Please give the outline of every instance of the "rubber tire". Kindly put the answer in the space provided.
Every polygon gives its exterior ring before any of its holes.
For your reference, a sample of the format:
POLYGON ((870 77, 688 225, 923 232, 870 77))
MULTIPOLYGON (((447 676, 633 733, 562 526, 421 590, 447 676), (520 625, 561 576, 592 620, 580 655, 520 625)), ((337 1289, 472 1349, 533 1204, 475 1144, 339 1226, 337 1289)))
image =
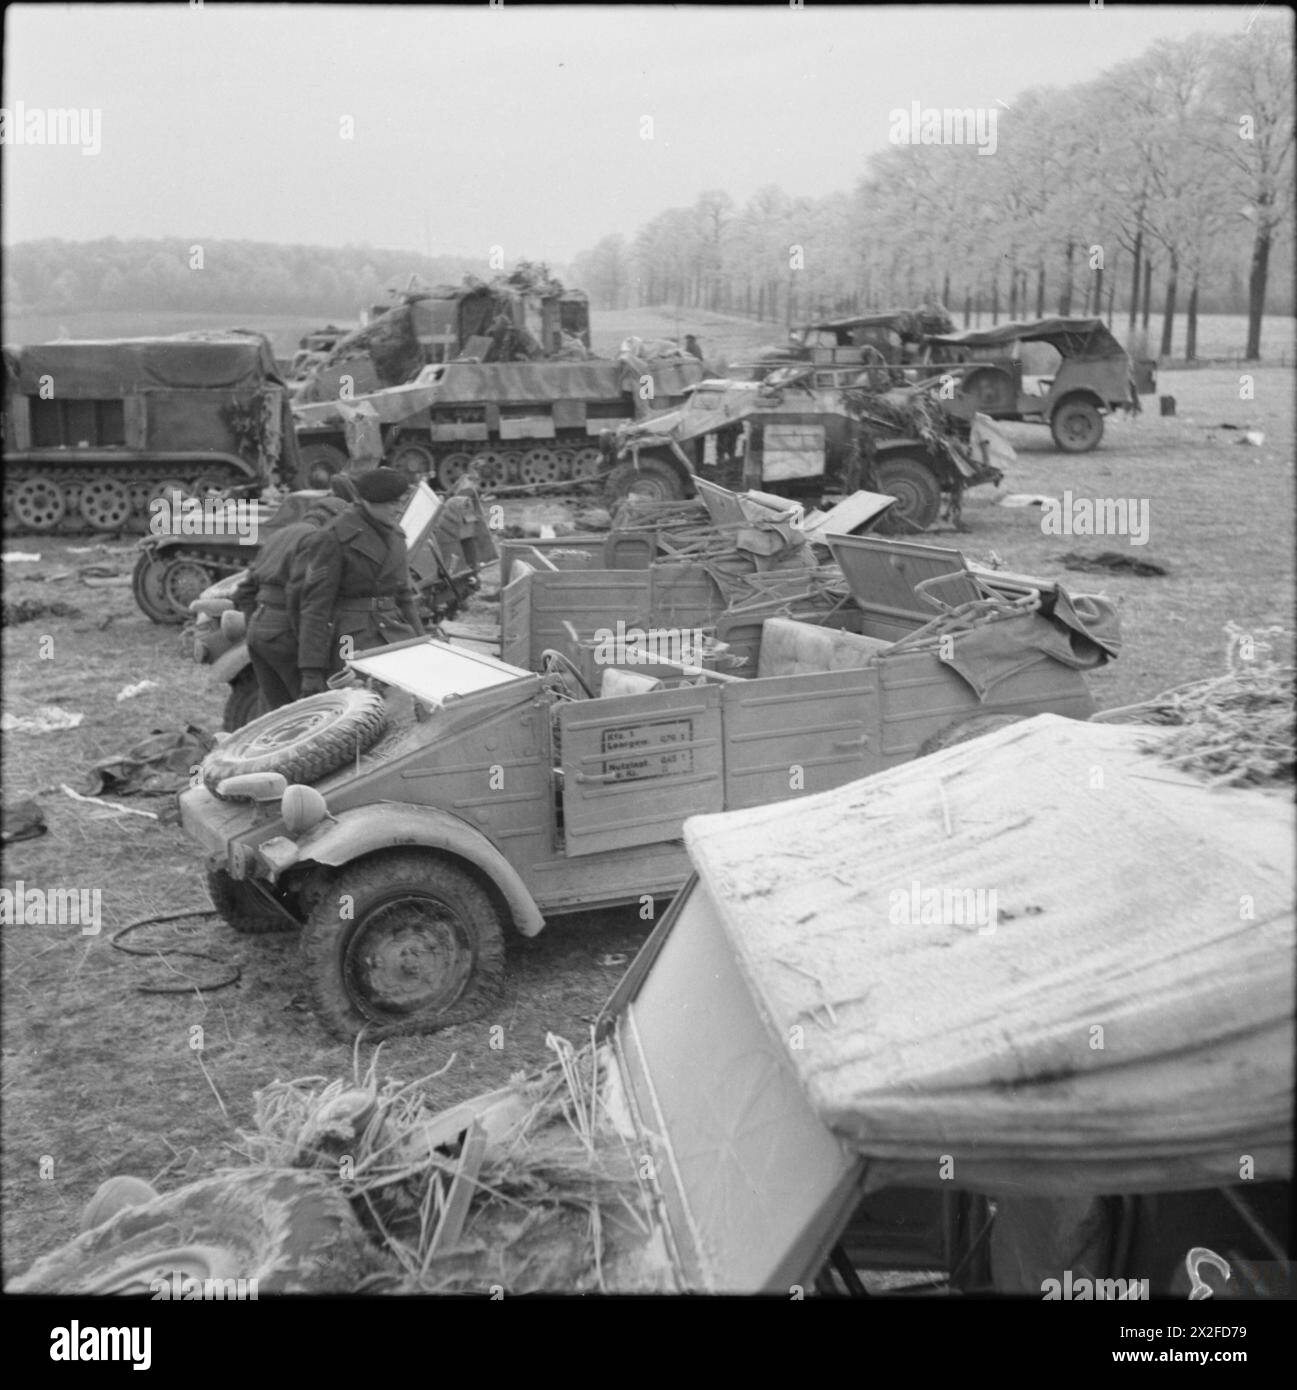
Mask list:
POLYGON ((941 488, 930 466, 920 459, 907 455, 888 456, 874 465, 874 485, 877 491, 898 497, 897 505, 881 518, 875 529, 879 534, 910 535, 926 531, 940 516, 941 488))
POLYGON ((224 870, 209 868, 206 872, 207 891, 218 914, 235 932, 246 935, 259 935, 293 931, 293 925, 288 919, 264 906, 246 886, 233 878, 224 870))
POLYGON ((256 1279, 258 1296, 279 1293, 346 1293, 385 1261, 370 1242, 337 1181, 324 1173, 247 1169, 195 1182, 145 1204, 126 1207, 104 1223, 37 1259, 26 1273, 6 1285, 6 1292, 98 1294, 123 1293, 149 1294, 152 1279, 170 1281, 170 1270, 196 1277, 256 1279))
POLYGON ((650 500, 665 502, 683 500, 686 496, 685 486, 675 468, 663 460, 651 457, 642 457, 637 468, 633 460, 628 460, 614 466, 607 475, 604 487, 607 504, 612 506, 626 499, 634 486, 640 490, 638 495, 649 496, 653 490, 658 494, 650 500))
POLYGON ((252 666, 248 665, 229 684, 229 692, 224 709, 222 726, 225 731, 233 733, 242 728, 264 713, 260 689, 252 666))
POLYGON ((1095 449, 1104 435, 1104 420, 1097 408, 1090 401, 1069 398, 1064 400, 1054 411, 1050 420, 1051 434, 1058 449, 1068 453, 1084 453, 1095 449), (1078 415, 1087 420, 1088 430, 1081 442, 1074 441, 1060 429, 1060 421, 1078 415))
POLYGON ((498 1002, 502 990, 505 961, 502 921, 484 887, 464 869, 433 852, 383 852, 352 864, 335 877, 308 917, 301 938, 302 965, 318 1017, 332 1036, 350 1040, 364 1028, 368 1039, 427 1032, 477 1019, 498 1002), (474 966, 460 994, 447 1006, 435 1012, 387 1013, 352 998, 345 976, 345 955, 351 941, 371 914, 395 892, 422 891, 450 906, 470 937, 474 966), (339 920, 338 903, 345 894, 350 901, 353 916, 339 920))
POLYGON ((167 559, 159 557, 150 551, 142 551, 137 558, 132 575, 132 592, 138 607, 149 620, 160 625, 176 626, 184 622, 188 615, 177 611, 162 592, 161 579, 169 563, 167 559), (154 574, 155 584, 151 586, 149 580, 150 573, 154 574))
POLYGON ((334 474, 345 471, 349 456, 335 445, 323 441, 300 446, 299 488, 304 489, 327 489, 334 474))
POLYGON ((921 744, 915 757, 924 757, 931 753, 969 741, 1009 725, 1023 721, 1027 716, 987 713, 973 716, 961 722, 952 723, 931 736, 921 744))
POLYGON ((202 764, 203 784, 216 796, 219 783, 226 778, 256 772, 279 772, 291 783, 314 783, 353 759, 358 745, 362 751, 373 745, 385 730, 386 714, 382 698, 371 691, 349 687, 308 697, 265 714, 235 733, 225 744, 209 753, 202 764), (322 713, 332 707, 333 717, 290 742, 259 752, 247 752, 249 746, 276 730, 277 726, 300 720, 317 711, 322 713))

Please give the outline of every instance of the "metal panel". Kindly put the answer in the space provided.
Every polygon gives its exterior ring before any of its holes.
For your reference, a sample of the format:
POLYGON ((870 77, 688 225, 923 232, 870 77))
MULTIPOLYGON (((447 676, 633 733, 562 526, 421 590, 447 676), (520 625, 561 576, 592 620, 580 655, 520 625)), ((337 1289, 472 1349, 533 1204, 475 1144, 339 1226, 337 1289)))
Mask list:
POLYGON ((510 440, 537 438, 552 439, 556 433, 554 418, 549 415, 505 416, 502 412, 499 424, 499 435, 502 440, 510 440))
POLYGON ((722 694, 725 736, 725 804, 727 810, 768 803, 832 788, 875 771, 879 765, 879 678, 877 666, 811 675, 761 678, 723 686, 722 694))
POLYGON ((792 424, 772 424, 765 424, 763 433, 762 476, 763 481, 813 477, 823 474, 825 470, 826 431, 824 425, 792 424))
POLYGON ((825 537, 835 560, 842 570, 854 599, 867 612, 906 620, 909 627, 931 621, 941 610, 914 592, 917 584, 938 576, 965 576, 933 587, 935 597, 952 606, 977 599, 982 594, 976 580, 967 571, 962 553, 956 549, 870 536, 830 536, 825 537))
POLYGON ((531 587, 528 648, 528 660, 517 663, 536 670, 542 650, 552 647, 579 661, 581 653, 573 650, 566 624, 570 624, 581 639, 590 639, 601 627, 615 631, 619 619, 629 628, 649 625, 649 571, 573 570, 535 573, 530 576, 531 587))
POLYGON ((534 669, 530 662, 531 586, 534 574, 530 566, 518 560, 514 566, 515 577, 501 591, 501 656, 506 663, 528 669, 534 669))
POLYGON ((563 779, 565 851, 570 857, 678 839, 686 816, 723 809, 723 755, 720 687, 703 685, 615 699, 576 701, 558 707, 563 779))
POLYGON ((489 437, 487 424, 483 422, 435 422, 430 425, 431 437, 434 441, 444 442, 465 441, 485 441, 489 437))

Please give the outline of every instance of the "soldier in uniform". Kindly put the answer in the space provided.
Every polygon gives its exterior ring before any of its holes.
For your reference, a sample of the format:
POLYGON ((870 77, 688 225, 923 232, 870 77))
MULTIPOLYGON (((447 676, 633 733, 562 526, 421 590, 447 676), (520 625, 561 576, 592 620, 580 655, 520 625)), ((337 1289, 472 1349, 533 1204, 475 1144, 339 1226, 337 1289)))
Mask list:
POLYGON ((359 500, 322 531, 312 543, 300 588, 298 656, 302 696, 325 690, 327 678, 354 652, 424 634, 409 570, 406 541, 399 525, 407 480, 387 468, 377 468, 353 478, 359 500))
POLYGON ((347 503, 335 495, 314 500, 299 520, 273 532, 233 594, 234 607, 249 617, 246 638, 249 656, 266 711, 277 709, 299 698, 299 679, 296 630, 289 613, 288 598, 289 577, 294 558, 322 527, 346 509, 347 503))

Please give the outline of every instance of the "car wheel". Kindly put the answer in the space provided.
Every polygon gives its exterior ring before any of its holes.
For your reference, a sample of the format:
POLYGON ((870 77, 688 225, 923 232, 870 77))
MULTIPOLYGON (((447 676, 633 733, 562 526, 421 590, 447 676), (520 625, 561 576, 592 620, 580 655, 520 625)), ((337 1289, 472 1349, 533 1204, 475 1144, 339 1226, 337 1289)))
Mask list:
POLYGON ((467 871, 432 853, 384 853, 346 869, 332 881, 307 918, 301 945, 303 965, 318 1016, 332 1035, 349 1039, 365 1028, 374 1038, 402 1033, 424 1033, 480 1017, 499 997, 505 968, 501 921, 486 891, 467 871))
POLYGON ((237 1298, 239 1280, 260 1294, 348 1292, 377 1265, 377 1257, 344 1194, 322 1176, 302 1172, 244 1170, 196 1182, 171 1193, 119 1211, 109 1220, 37 1260, 25 1274, 7 1286, 7 1292, 92 1295, 129 1294, 171 1297, 184 1280, 221 1281, 221 1297, 237 1298))
POLYGON ((223 727, 228 733, 237 731, 264 713, 261 692, 253 669, 249 664, 230 683, 223 718, 223 727))
POLYGON ((183 622, 187 614, 177 610, 168 594, 166 575, 174 561, 145 549, 137 558, 132 575, 132 592, 138 607, 152 622, 163 625, 177 625, 183 622))
POLYGON ((299 475, 301 486, 308 489, 328 489, 333 475, 345 471, 348 460, 347 454, 332 443, 319 442, 304 445, 300 449, 300 471, 299 475))
POLYGON ((617 465, 609 472, 605 485, 605 493, 609 505, 614 505, 633 495, 649 500, 664 502, 682 500, 685 496, 685 487, 678 473, 672 465, 660 459, 644 457, 637 464, 630 460, 617 465))
POLYGON ((240 934, 253 935, 291 931, 294 924, 286 917, 265 905, 255 892, 245 884, 231 877, 228 872, 218 869, 208 869, 206 877, 206 886, 213 904, 221 918, 234 930, 240 934))
POLYGON ((223 779, 252 773, 278 772, 291 782, 314 783, 377 742, 387 721, 381 696, 363 689, 345 688, 308 697, 256 718, 205 757, 202 767, 203 784, 215 794, 223 779))
POLYGON ((1085 400, 1065 400, 1055 410, 1050 420, 1051 433, 1058 448, 1064 452, 1075 453, 1086 452, 1095 448, 1101 440, 1104 429, 1103 417, 1094 405, 1085 400))
POLYGON ((880 520, 875 529, 882 534, 909 534, 924 531, 936 521, 940 513, 941 489, 932 469, 922 460, 908 455, 885 458, 874 467, 874 485, 879 492, 896 497, 898 502, 880 520))

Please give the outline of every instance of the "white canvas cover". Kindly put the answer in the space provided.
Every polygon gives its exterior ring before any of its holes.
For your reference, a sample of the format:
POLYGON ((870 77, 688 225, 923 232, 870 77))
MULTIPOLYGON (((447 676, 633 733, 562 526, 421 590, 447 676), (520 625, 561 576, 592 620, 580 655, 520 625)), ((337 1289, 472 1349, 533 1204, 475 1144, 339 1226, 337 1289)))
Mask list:
POLYGON ((818 796, 688 821, 684 833, 692 860, 719 902, 730 941, 773 1034, 783 1040, 818 1115, 874 1163, 870 1183, 954 1184, 990 1192, 1141 1192, 1237 1183, 1248 1157, 1257 1182, 1290 1176, 1294 1034, 1294 806, 1283 791, 1211 789, 1138 748, 1161 735, 1157 728, 1084 723, 1043 715, 818 796))

